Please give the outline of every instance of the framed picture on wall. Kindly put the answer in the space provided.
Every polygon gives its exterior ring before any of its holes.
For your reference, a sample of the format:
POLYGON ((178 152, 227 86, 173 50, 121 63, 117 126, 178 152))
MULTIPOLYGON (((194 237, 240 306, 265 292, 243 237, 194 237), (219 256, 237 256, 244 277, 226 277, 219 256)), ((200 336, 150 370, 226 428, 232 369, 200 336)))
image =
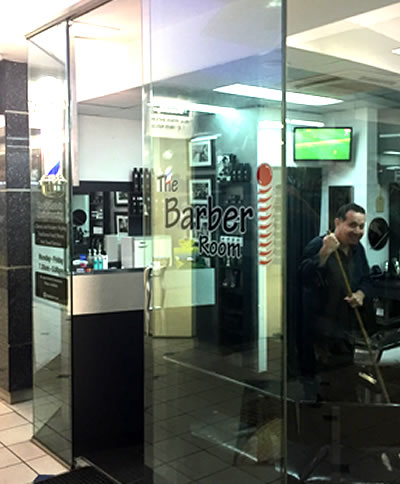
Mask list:
POLYGON ((128 205, 128 192, 116 191, 115 194, 115 205, 118 206, 128 205))
POLYGON ((211 167, 213 158, 212 155, 212 140, 207 138, 201 138, 199 139, 192 139, 189 143, 189 163, 191 167, 211 167))
POLYGON ((189 190, 190 202, 193 204, 207 204, 207 197, 211 195, 211 178, 198 178, 190 180, 189 190))
POLYGON ((338 209, 343 205, 350 203, 354 201, 354 186, 329 186, 329 229, 334 230, 335 226, 334 222, 336 215, 338 209))
POLYGON ((116 212, 114 222, 115 220, 115 232, 118 234, 124 235, 128 235, 129 219, 127 214, 117 214, 116 212))

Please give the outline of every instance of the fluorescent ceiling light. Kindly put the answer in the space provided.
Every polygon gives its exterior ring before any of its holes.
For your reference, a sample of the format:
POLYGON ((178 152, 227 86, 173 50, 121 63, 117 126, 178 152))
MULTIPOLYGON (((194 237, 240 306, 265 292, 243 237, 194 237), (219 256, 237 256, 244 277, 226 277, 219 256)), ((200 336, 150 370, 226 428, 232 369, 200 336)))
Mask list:
POLYGON ((383 134, 379 134, 379 138, 396 138, 400 137, 400 133, 387 133, 383 134))
POLYGON ((393 54, 400 55, 400 48, 395 48, 397 49, 393 49, 392 52, 393 54))
MULTIPOLYGON (((265 88, 263 87, 246 85, 237 83, 232 85, 224 86, 214 89, 214 91, 230 94, 259 98, 276 101, 282 101, 282 94, 281 90, 265 88)), ((299 93, 286 92, 286 101, 289 103, 316 106, 321 106, 335 104, 343 102, 342 100, 331 98, 299 93)))
POLYGON ((286 119, 286 123, 288 124, 295 125, 303 126, 318 127, 324 127, 325 125, 325 123, 317 121, 312 121, 297 119, 286 119))
MULTIPOLYGON (((286 124, 301 126, 321 127, 325 126, 325 123, 316 121, 310 121, 298 119, 290 119, 286 118, 286 124)), ((264 129, 282 129, 283 127, 282 123, 279 121, 264 120, 259 122, 259 128, 264 129)))
POLYGON ((388 151, 383 151, 383 154, 394 155, 400 155, 400 151, 386 150, 388 151))
POLYGON ((154 111, 158 108, 164 113, 168 112, 172 114, 182 114, 186 111, 192 111, 212 114, 231 115, 236 114, 236 108, 196 103, 180 99, 169 98, 159 97, 155 97, 152 103, 154 111))

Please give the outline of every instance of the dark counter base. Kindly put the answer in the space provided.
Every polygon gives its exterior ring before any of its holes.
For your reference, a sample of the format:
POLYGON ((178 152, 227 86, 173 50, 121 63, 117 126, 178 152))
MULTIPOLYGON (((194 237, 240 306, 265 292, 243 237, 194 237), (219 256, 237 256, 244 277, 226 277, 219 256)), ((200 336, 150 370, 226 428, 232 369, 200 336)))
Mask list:
POLYGON ((143 455, 144 429, 144 364, 143 311, 126 312, 78 316, 73 318, 73 421, 73 457, 93 458, 97 466, 102 467, 102 458, 106 462, 110 453, 119 448, 134 447, 136 455, 143 455))

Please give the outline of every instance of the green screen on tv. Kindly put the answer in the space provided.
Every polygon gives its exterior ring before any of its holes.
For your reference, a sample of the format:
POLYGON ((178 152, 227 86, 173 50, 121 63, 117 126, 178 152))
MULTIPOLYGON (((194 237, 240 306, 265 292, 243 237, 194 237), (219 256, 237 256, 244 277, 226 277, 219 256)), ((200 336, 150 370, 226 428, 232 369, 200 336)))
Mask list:
POLYGON ((328 161, 350 161, 351 155, 352 128, 347 127, 335 128, 314 128, 298 127, 294 129, 294 161, 311 161, 315 160, 328 161))

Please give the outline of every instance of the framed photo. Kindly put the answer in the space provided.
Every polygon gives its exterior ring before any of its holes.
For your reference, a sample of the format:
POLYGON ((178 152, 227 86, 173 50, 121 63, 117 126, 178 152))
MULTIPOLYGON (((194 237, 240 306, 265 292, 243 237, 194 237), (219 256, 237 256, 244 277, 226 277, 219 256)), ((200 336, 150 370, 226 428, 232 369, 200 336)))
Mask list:
POLYGON ((117 234, 128 235, 129 231, 128 232, 129 224, 129 219, 127 214, 115 214, 115 231, 117 234))
POLYGON ((217 170, 216 168, 217 176, 217 182, 227 182, 231 181, 231 175, 233 170, 236 163, 236 156, 233 154, 224 154, 217 156, 217 170))
POLYGON ((128 192, 115 191, 115 205, 117 206, 128 205, 128 192))
POLYGON ((203 139, 194 139, 190 141, 189 146, 189 161, 190 166, 195 167, 210 167, 212 164, 212 143, 211 139, 201 138, 203 139))
POLYGON ((211 178, 206 178, 202 179, 198 178, 196 179, 191 179, 189 183, 190 183, 189 188, 190 202, 193 204, 207 204, 207 197, 211 195, 211 178))
POLYGON ((201 235, 209 236, 209 233, 207 223, 207 218, 203 217, 199 217, 199 228, 193 228, 193 239, 198 240, 201 235))

